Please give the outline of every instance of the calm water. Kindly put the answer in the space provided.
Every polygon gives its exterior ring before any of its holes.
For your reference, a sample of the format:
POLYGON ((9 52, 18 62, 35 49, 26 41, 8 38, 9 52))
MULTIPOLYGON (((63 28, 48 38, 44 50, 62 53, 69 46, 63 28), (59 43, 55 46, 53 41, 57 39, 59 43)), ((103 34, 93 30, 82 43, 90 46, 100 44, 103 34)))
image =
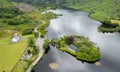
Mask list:
POLYGON ((34 67, 35 72, 119 72, 120 70, 120 38, 120 34, 118 33, 105 33, 105 34, 98 32, 97 27, 102 24, 101 23, 92 19, 88 17, 88 13, 81 11, 65 10, 63 9, 59 9, 51 11, 59 14, 63 14, 64 15, 59 17, 59 18, 51 20, 50 24, 48 28, 45 29, 48 30, 46 37, 51 38, 55 38, 60 37, 66 35, 74 35, 72 34, 78 35, 82 35, 90 38, 90 40, 96 43, 100 48, 101 54, 102 54, 100 62, 101 62, 101 66, 96 66, 95 64, 83 63, 82 62, 77 60, 72 56, 66 53, 59 51, 55 48, 51 47, 50 51, 45 55, 41 61, 37 64, 35 68, 34 67), (50 63, 55 63, 53 62, 58 63, 58 67, 59 66, 57 70, 54 70, 50 69, 49 64, 50 63))

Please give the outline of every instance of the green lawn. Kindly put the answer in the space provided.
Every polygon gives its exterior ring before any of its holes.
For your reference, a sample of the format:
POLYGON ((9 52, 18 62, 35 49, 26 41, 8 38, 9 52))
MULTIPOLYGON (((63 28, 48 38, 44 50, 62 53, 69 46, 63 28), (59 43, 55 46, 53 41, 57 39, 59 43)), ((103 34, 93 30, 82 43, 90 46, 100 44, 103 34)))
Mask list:
POLYGON ((118 23, 120 26, 120 20, 111 20, 112 23, 118 23))
MULTIPOLYGON (((18 61, 25 49, 26 49, 27 45, 27 39, 24 40, 20 42, 16 43, 10 43, 10 39, 12 38, 7 38, 0 40, 0 72, 6 71, 7 72, 11 72, 11 71, 18 61)), ((34 35, 26 35, 28 36, 24 36, 24 38, 28 38, 34 35)))

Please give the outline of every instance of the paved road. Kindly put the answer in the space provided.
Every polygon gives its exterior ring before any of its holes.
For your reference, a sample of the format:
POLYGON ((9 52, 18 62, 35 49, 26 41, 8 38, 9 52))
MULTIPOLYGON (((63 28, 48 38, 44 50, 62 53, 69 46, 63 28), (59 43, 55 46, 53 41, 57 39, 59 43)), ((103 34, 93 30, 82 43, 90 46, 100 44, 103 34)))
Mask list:
MULTIPOLYGON (((32 69, 39 61, 42 57, 45 51, 43 48, 44 40, 45 39, 40 37, 40 33, 39 32, 39 36, 36 42, 36 46, 39 47, 39 52, 38 56, 34 62, 30 65, 26 72, 30 72, 32 69)), ((35 30, 33 31, 38 32, 37 29, 39 26, 38 26, 33 29, 35 30)), ((41 21, 43 22, 44 25, 45 23, 45 21, 41 21)), ((41 26, 41 25, 40 24, 40 26, 41 26)))
POLYGON ((39 52, 38 56, 34 62, 30 65, 26 72, 30 72, 32 69, 39 61, 42 57, 44 53, 45 52, 43 48, 44 40, 44 39, 40 37, 37 39, 36 46, 38 46, 40 51, 39 52))

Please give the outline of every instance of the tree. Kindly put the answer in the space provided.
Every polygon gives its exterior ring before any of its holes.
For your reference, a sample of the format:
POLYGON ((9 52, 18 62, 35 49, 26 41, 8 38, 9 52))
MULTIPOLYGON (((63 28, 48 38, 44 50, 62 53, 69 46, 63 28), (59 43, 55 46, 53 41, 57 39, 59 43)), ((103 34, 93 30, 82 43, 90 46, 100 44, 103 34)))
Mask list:
POLYGON ((39 36, 39 32, 34 32, 35 39, 36 38, 40 37, 39 36))
POLYGON ((75 38, 71 36, 66 38, 66 43, 69 45, 73 43, 74 39, 75 38))
POLYGON ((35 42, 33 38, 29 38, 28 47, 35 47, 35 42))

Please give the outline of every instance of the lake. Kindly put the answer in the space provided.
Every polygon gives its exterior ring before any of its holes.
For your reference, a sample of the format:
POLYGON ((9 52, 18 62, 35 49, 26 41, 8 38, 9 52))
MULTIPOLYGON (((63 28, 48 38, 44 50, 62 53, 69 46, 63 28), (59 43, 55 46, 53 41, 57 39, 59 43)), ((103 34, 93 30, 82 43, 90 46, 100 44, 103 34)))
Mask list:
POLYGON ((101 23, 95 20, 90 18, 88 13, 81 11, 68 10, 62 9, 57 9, 55 10, 50 10, 53 12, 58 14, 62 14, 64 16, 61 16, 55 19, 53 19, 50 21, 50 25, 45 29, 49 32, 46 35, 46 37, 51 39, 56 38, 67 35, 82 35, 89 38, 91 41, 95 42, 100 49, 102 55, 101 56, 101 60, 99 61, 101 64, 101 66, 96 66, 95 64, 83 63, 67 53, 57 50, 57 48, 51 47, 50 51, 46 54, 43 58, 34 68, 35 72, 119 72, 120 68, 120 34, 118 33, 104 33, 98 32, 98 31, 97 27, 101 25, 101 23), (48 65, 52 63, 56 63, 58 64, 58 68, 53 70, 53 69, 49 68, 51 67, 48 65))

